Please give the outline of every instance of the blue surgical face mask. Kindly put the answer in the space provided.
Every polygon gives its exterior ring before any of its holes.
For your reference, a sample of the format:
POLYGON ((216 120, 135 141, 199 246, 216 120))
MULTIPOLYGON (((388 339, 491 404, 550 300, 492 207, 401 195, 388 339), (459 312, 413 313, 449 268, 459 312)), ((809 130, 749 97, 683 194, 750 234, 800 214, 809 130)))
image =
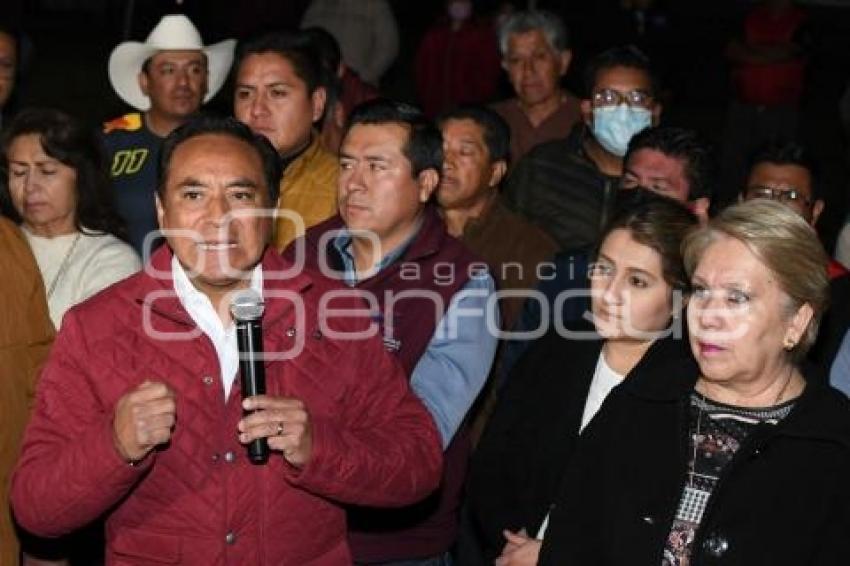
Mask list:
POLYGON ((634 135, 651 125, 652 119, 652 112, 645 108, 631 107, 624 103, 617 106, 599 107, 593 109, 593 125, 592 129, 595 139, 609 152, 622 158, 626 153, 629 142, 634 135))

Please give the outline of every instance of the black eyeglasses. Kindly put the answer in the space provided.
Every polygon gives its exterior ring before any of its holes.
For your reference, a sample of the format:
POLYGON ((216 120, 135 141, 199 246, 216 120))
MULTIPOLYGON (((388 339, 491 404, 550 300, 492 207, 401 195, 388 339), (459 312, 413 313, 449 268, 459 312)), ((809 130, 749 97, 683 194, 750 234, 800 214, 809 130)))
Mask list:
POLYGON ((754 185, 747 188, 745 195, 747 200, 759 198, 774 200, 784 203, 802 203, 807 206, 811 205, 811 199, 803 192, 793 187, 781 188, 770 187, 761 185, 754 185))
POLYGON ((648 108, 651 104, 653 97, 650 93, 644 90, 637 89, 626 92, 622 92, 609 88, 605 88, 592 94, 592 104, 596 107, 601 107, 618 106, 624 103, 631 107, 648 108))

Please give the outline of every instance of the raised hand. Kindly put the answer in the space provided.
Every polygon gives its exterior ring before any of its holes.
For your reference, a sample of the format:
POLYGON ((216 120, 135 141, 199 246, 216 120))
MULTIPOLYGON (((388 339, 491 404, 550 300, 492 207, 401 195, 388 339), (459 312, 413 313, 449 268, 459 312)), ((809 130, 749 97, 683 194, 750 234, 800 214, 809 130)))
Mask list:
POLYGON ((144 458, 155 446, 166 443, 170 440, 176 417, 176 404, 173 390, 164 383, 147 380, 120 398, 116 405, 113 423, 113 433, 116 450, 127 462, 136 462, 144 458))

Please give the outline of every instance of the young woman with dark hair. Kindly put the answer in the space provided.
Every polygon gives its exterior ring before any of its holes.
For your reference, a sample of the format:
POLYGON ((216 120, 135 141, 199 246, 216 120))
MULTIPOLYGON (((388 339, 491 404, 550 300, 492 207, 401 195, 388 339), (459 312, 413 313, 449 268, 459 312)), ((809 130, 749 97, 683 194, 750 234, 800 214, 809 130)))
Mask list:
POLYGON ((679 203, 641 190, 623 211, 616 215, 604 234, 594 262, 589 267, 590 314, 586 317, 594 323, 585 327, 555 328, 532 346, 512 370, 472 462, 459 552, 462 564, 536 564, 549 513, 580 436, 613 388, 640 375, 694 364, 679 318, 688 286, 679 245, 687 232, 698 224, 695 216, 679 203))

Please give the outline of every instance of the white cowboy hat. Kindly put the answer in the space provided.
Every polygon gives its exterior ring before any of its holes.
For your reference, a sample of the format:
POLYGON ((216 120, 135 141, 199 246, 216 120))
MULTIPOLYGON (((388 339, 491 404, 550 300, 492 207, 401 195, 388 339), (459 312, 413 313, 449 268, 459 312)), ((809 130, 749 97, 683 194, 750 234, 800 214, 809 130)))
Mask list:
POLYGON ((206 55, 208 71, 208 88, 203 102, 209 101, 223 86, 232 63, 236 40, 230 39, 208 46, 204 46, 199 31, 184 14, 165 15, 148 36, 144 43, 131 41, 120 43, 111 53, 108 66, 109 79, 115 91, 125 102, 141 111, 147 111, 150 107, 150 100, 141 90, 138 79, 143 63, 158 52, 166 50, 200 50, 206 55))

